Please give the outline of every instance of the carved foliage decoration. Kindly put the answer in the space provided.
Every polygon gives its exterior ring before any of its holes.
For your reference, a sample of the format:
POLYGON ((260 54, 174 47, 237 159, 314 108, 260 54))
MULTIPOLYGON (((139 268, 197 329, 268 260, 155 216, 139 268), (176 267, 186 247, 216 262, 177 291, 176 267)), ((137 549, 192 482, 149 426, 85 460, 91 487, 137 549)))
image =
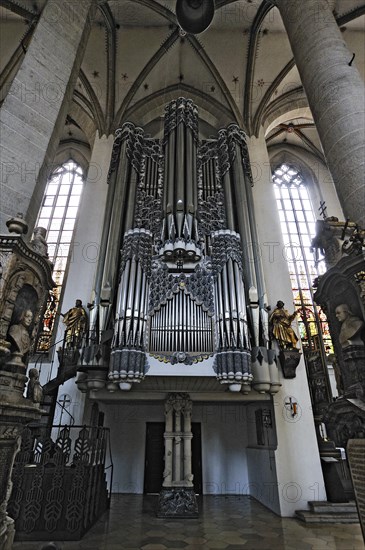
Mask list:
POLYGON ((162 217, 162 210, 161 199, 147 194, 143 188, 139 186, 137 193, 137 197, 135 217, 135 226, 139 228, 144 228, 148 230, 154 235, 158 235, 160 229, 162 217))
POLYGON ((211 315, 214 315, 214 305, 212 285, 212 275, 210 271, 200 265, 197 266, 192 274, 188 276, 183 273, 179 275, 175 275, 169 272, 165 264, 156 264, 152 274, 150 283, 149 312, 151 314, 170 299, 172 298, 174 293, 178 293, 182 288, 198 305, 202 305, 203 309, 211 315))
POLYGON ((204 201, 202 199, 199 204, 199 208, 198 212, 199 218, 199 226, 203 235, 209 235, 212 231, 217 231, 226 227, 226 218, 224 204, 224 196, 222 191, 219 191, 204 201))
POLYGON ((154 235, 159 234, 162 217, 162 205, 161 200, 163 183, 162 179, 163 167, 163 158, 161 154, 160 142, 146 137, 143 142, 143 153, 141 165, 141 170, 139 174, 139 182, 137 190, 134 227, 142 227, 151 231, 154 235))
POLYGON ((184 123, 192 132, 194 140, 198 143, 198 125, 197 108, 191 100, 180 97, 175 101, 171 101, 167 106, 165 110, 165 121, 164 142, 165 144, 171 131, 177 127, 180 123, 184 123))
POLYGON ((238 235, 231 232, 227 232, 223 230, 212 234, 212 243, 211 247, 212 251, 212 269, 214 274, 219 273, 230 258, 237 264, 241 272, 242 270, 242 253, 240 243, 240 239, 238 235))
POLYGON ((134 258, 139 261, 144 272, 149 276, 151 269, 152 245, 152 235, 148 230, 140 229, 135 229, 127 232, 124 238, 123 246, 121 252, 121 262, 120 273, 122 273, 125 267, 127 260, 134 258))
POLYGON ((222 177, 225 175, 235 161, 237 156, 236 143, 240 149, 244 172, 251 184, 253 186, 252 174, 251 172, 245 133, 235 124, 230 124, 227 129, 223 129, 218 132, 218 148, 220 172, 222 177))
POLYGON ((116 130, 110 166, 108 174, 108 181, 112 174, 116 169, 119 161, 122 143, 126 141, 126 154, 128 159, 138 174, 142 170, 143 146, 144 129, 137 127, 132 123, 126 122, 122 127, 116 130))

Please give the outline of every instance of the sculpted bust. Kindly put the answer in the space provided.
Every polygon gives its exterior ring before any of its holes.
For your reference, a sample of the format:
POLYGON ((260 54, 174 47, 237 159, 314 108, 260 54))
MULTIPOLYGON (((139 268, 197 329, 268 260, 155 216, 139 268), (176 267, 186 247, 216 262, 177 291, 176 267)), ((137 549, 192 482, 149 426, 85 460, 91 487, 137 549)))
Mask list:
POLYGON ((341 327, 339 335, 339 339, 342 349, 351 345, 360 345, 365 346, 364 342, 361 337, 361 333, 365 325, 364 321, 352 313, 348 305, 346 304, 341 304, 336 307, 335 313, 337 320, 341 323, 341 327))
POLYGON ((15 346, 17 351, 19 351, 23 356, 30 350, 31 342, 30 333, 29 333, 33 318, 33 314, 31 310, 23 310, 20 320, 19 324, 15 324, 10 327, 8 332, 8 336, 10 340, 15 346))

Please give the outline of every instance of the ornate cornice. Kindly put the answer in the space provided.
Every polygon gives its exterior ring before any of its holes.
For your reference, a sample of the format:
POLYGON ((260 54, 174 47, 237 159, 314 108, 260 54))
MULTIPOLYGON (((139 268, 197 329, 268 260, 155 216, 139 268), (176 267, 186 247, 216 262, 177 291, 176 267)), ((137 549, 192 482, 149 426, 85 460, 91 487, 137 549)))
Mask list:
POLYGON ((38 254, 24 242, 22 236, 18 235, 0 235, 0 249, 3 254, 17 253, 20 256, 27 260, 36 264, 41 270, 43 272, 44 278, 49 288, 54 288, 56 285, 52 278, 53 265, 47 258, 43 257, 38 254))

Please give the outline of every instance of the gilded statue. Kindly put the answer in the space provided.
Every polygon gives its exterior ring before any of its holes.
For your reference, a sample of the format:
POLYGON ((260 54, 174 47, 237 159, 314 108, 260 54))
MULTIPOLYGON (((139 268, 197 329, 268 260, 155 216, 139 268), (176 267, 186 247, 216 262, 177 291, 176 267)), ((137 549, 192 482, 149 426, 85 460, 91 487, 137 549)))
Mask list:
POLYGON ((289 314, 287 310, 284 308, 284 304, 282 301, 278 301, 275 308, 271 314, 269 320, 271 330, 272 334, 278 343, 279 347, 284 350, 287 349, 295 349, 298 341, 298 339, 291 325, 297 314, 296 310, 293 314, 289 314))
POLYGON ((360 318, 353 314, 351 310, 347 304, 341 304, 336 307, 335 314, 337 320, 341 323, 341 327, 339 335, 339 341, 342 348, 345 348, 351 345, 360 345, 364 346, 364 342, 361 337, 365 324, 360 318))
POLYGON ((64 314, 60 313, 63 318, 63 322, 66 326, 65 333, 65 339, 66 347, 70 347, 77 348, 81 347, 82 339, 87 335, 88 325, 88 319, 87 314, 84 308, 80 299, 77 299, 74 307, 73 307, 64 314))
POLYGON ((27 309, 22 312, 19 323, 11 325, 8 332, 8 336, 9 340, 15 347, 15 351, 21 352, 22 358, 30 350, 31 344, 30 328, 33 320, 33 312, 29 309, 27 309))

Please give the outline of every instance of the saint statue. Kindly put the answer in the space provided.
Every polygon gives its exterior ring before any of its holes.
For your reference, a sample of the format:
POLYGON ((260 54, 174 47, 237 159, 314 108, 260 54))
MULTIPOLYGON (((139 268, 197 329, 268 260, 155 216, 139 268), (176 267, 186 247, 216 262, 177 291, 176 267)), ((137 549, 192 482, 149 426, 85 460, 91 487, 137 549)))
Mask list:
POLYGON ((30 327, 32 323, 33 319, 33 314, 31 310, 27 309, 22 312, 19 323, 11 325, 8 332, 8 337, 15 347, 15 351, 21 352, 22 358, 29 351, 31 346, 30 327))
POLYGON ((39 371, 35 368, 31 368, 29 371, 29 380, 27 388, 26 397, 34 403, 41 403, 43 396, 43 391, 39 381, 39 371))
POLYGON ((339 341, 342 348, 347 347, 351 345, 360 345, 365 346, 364 342, 361 337, 361 334, 364 328, 365 324, 360 318, 353 314, 347 304, 341 304, 336 307, 335 313, 337 320, 341 323, 341 327, 339 335, 339 341))
POLYGON ((298 338, 291 326, 292 322, 297 314, 296 310, 291 316, 285 308, 284 310, 284 304, 282 301, 278 301, 275 308, 271 314, 269 320, 271 331, 277 341, 280 348, 284 350, 287 349, 295 349, 298 341, 298 338))
POLYGON ((87 314, 84 308, 80 299, 77 299, 74 307, 73 307, 65 314, 60 313, 63 318, 63 322, 66 326, 65 333, 65 337, 66 347, 78 348, 81 347, 82 338, 87 335, 88 323, 88 319, 87 314))

